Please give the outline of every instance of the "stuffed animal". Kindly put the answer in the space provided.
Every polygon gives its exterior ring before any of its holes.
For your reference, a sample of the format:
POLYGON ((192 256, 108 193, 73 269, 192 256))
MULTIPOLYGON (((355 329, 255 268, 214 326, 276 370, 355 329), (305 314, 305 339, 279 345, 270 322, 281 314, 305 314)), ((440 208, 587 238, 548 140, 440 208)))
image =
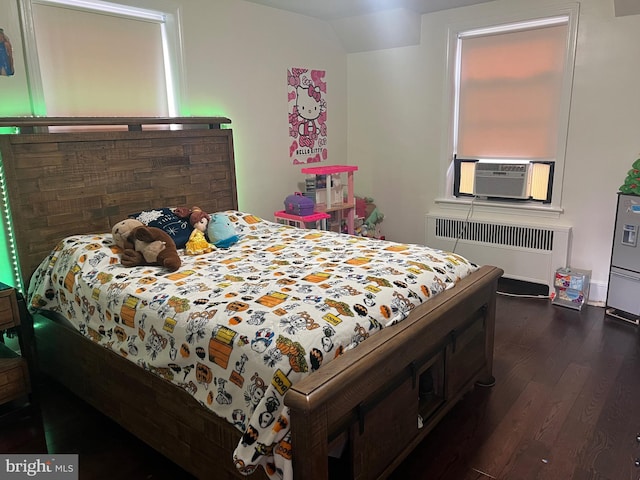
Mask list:
POLYGON ((211 244, 206 239, 205 234, 207 231, 207 227, 211 217, 199 208, 194 206, 189 213, 189 222, 194 228, 185 246, 185 253, 189 255, 198 255, 211 252, 216 248, 211 244))
POLYGON ((129 237, 132 231, 136 228, 144 225, 143 223, 132 218, 128 218, 121 221, 114 225, 112 229, 113 242, 123 250, 128 249, 133 249, 134 247, 133 243, 129 241, 129 237))
POLYGON ((378 224, 384 219, 384 214, 379 211, 377 207, 376 207, 366 219, 364 222, 370 229, 375 227, 378 224))
POLYGON ((175 271, 182 265, 174 240, 165 232, 161 228, 149 227, 134 219, 126 219, 114 225, 111 232, 115 243, 122 248, 121 264, 127 267, 131 267, 139 265, 156 265, 164 267, 171 271, 175 271))
POLYGON ((235 229, 228 216, 223 214, 212 214, 207 229, 207 234, 209 241, 219 248, 227 248, 236 243, 240 237, 236 234, 235 229))

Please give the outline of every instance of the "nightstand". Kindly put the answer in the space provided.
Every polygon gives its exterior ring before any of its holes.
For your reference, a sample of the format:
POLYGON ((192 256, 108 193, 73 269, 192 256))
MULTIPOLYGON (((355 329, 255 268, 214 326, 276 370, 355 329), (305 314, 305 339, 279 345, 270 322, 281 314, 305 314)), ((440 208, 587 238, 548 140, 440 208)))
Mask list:
POLYGON ((10 286, 0 283, 0 405, 31 394, 31 388, 27 356, 29 352, 25 346, 23 325, 21 325, 21 319, 16 290, 10 286), (20 352, 15 351, 5 344, 5 331, 16 328, 20 352))

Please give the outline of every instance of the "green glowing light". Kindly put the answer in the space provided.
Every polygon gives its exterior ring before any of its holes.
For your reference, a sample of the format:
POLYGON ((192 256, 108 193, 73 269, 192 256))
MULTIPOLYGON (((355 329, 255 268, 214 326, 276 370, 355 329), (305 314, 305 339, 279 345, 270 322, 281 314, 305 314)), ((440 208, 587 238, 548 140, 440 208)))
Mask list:
POLYGON ((46 327, 45 323, 45 319, 37 315, 36 315, 34 316, 33 317, 33 328, 36 330, 45 329, 46 327))
POLYGON ((24 292, 21 278, 15 242, 13 234, 6 178, 4 172, 4 166, 2 162, 2 157, 0 154, 0 219, 3 228, 0 231, 0 282, 10 285, 16 288, 20 291, 24 292))

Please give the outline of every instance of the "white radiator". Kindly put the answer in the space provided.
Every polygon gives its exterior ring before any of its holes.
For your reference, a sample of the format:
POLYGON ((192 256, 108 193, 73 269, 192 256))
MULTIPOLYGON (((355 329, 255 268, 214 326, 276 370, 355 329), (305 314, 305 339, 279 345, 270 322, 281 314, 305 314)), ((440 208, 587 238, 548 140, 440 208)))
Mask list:
POLYGON ((556 269, 568 266, 571 230, 569 226, 549 226, 518 224, 476 220, 427 214, 427 245, 436 248, 457 253, 479 265, 493 265, 504 269, 504 277, 548 285, 553 292, 553 281, 556 269))

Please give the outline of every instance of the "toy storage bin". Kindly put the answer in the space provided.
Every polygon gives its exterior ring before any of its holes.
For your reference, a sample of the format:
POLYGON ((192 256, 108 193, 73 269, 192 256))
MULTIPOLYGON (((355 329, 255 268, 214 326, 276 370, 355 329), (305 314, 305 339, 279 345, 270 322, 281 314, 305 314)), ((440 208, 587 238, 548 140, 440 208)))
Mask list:
POLYGON ((561 268, 556 271, 554 281, 555 295, 552 301, 553 304, 581 310, 582 306, 587 302, 589 293, 591 270, 583 270, 568 268, 561 268))
POLYGON ((314 213, 315 203, 312 199, 302 195, 300 192, 296 192, 295 194, 287 196, 284 202, 285 212, 292 215, 303 216, 311 215, 314 213))

